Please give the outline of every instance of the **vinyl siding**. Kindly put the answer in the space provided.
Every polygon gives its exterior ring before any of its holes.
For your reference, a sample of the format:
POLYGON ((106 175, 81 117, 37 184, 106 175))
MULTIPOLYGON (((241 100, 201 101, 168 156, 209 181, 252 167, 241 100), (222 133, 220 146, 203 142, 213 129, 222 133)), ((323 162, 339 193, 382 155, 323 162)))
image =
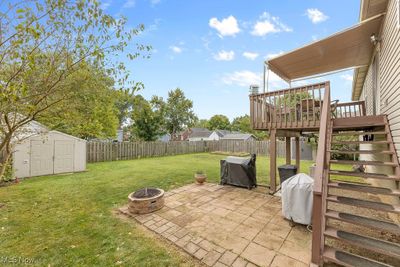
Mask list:
POLYGON ((368 70, 364 83, 362 91, 360 98, 360 100, 364 100, 366 104, 366 111, 367 115, 372 115, 373 113, 373 81, 372 76, 373 78, 372 71, 373 68, 372 68, 371 66, 368 70))
MULTIPOLYGON (((377 109, 379 112, 388 116, 389 122, 398 156, 400 155, 400 30, 397 24, 397 0, 389 0, 385 21, 384 20, 380 36, 382 40, 378 52, 378 80, 379 108, 377 109)), ((366 103, 367 114, 373 114, 373 104, 375 100, 373 98, 373 75, 374 68, 371 64, 368 71, 360 98, 364 99, 366 103)), ((395 181, 370 179, 368 182, 376 186, 385 187, 398 190, 398 186, 395 181)), ((393 174, 393 169, 391 168, 376 166, 367 166, 365 171, 370 172, 393 174)), ((370 160, 387 161, 391 158, 386 155, 375 155, 361 155, 360 160, 370 160)), ((378 145, 364 145, 360 145, 360 149, 367 150, 379 150, 386 149, 386 146, 378 145)), ((396 205, 400 204, 400 198, 392 198, 385 196, 380 196, 383 202, 390 203, 396 205)), ((393 214, 389 214, 389 217, 398 223, 400 223, 398 215, 393 214)), ((380 140, 377 136, 375 140, 380 140)))
POLYGON ((388 6, 387 15, 382 30, 382 38, 380 55, 379 70, 380 96, 380 109, 382 114, 387 114, 397 150, 397 155, 400 156, 400 29, 398 23, 398 0, 390 0, 388 6))
MULTIPOLYGON (((379 85, 380 113, 387 114, 389 120, 390 126, 397 150, 397 155, 400 156, 400 29, 398 23, 398 0, 390 0, 388 4, 388 8, 380 36, 382 40, 379 49, 379 66, 378 81, 379 85)), ((373 114, 373 67, 370 66, 365 80, 362 93, 360 98, 366 101, 367 114, 373 114)))

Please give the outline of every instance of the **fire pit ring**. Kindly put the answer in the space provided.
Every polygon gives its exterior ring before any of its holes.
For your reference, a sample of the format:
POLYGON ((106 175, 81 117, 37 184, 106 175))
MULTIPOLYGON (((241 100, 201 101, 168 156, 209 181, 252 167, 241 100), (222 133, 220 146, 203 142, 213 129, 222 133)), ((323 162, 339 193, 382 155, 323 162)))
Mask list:
POLYGON ((132 193, 128 196, 129 202, 129 211, 136 214, 144 214, 152 212, 161 209, 164 205, 164 190, 157 188, 143 188, 132 193))

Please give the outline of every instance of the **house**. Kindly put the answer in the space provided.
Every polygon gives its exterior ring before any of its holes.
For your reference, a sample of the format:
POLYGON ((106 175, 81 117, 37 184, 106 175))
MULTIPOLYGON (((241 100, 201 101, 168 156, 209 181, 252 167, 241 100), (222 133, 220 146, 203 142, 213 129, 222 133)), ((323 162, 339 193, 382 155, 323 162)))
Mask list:
POLYGON ((188 138, 188 141, 212 141, 219 140, 220 138, 219 134, 215 131, 211 131, 207 129, 203 128, 193 128, 192 127, 191 132, 188 138))
POLYGON ((124 134, 122 129, 118 129, 117 131, 116 140, 119 142, 123 142, 124 134))
POLYGON ((290 139, 295 138, 296 166, 300 166, 300 137, 310 133, 318 133, 318 143, 316 165, 314 174, 313 201, 312 263, 321 266, 325 261, 345 266, 398 266, 400 255, 399 244, 383 236, 382 232, 397 236, 400 234, 400 205, 399 196, 400 166, 399 162, 400 142, 400 0, 361 0, 359 23, 330 36, 276 57, 265 62, 265 74, 272 71, 283 79, 288 82, 290 88, 268 92, 268 82, 263 84, 263 93, 253 93, 249 96, 251 122, 254 129, 268 131, 270 136, 270 188, 271 194, 278 189, 276 181, 276 137, 286 138, 286 163, 291 164, 290 139), (333 102, 330 93, 336 89, 331 87, 329 81, 292 88, 291 83, 296 80, 316 77, 350 68, 354 69, 354 78, 351 90, 352 102, 333 102), (366 168, 365 172, 338 170, 335 164, 362 165, 366 168), (352 156, 353 160, 336 160, 332 158, 332 153, 352 156), (366 184, 339 181, 345 177, 364 180, 366 184), (347 246, 340 246, 332 240, 347 244, 347 246))
POLYGON ((171 136, 168 132, 167 134, 165 134, 161 136, 157 139, 157 141, 166 142, 170 142, 171 140, 171 136))
POLYGON ((191 132, 191 130, 189 127, 188 129, 184 129, 186 130, 180 132, 176 134, 176 136, 172 138, 172 141, 187 141, 191 132))
POLYGON ((252 134, 244 133, 229 133, 220 138, 222 139, 220 140, 227 140, 244 141, 256 141, 256 137, 252 134))
POLYGON ((211 131, 205 128, 192 128, 190 134, 188 138, 189 141, 208 141, 227 140, 248 141, 255 141, 256 139, 255 135, 245 133, 241 133, 236 131, 222 130, 217 130, 211 131))
POLYGON ((86 168, 86 141, 82 139, 57 131, 50 130, 46 127, 38 122, 32 121, 17 132, 13 141, 13 157, 12 161, 13 165, 14 176, 20 178, 44 175, 64 173, 84 171, 86 168))

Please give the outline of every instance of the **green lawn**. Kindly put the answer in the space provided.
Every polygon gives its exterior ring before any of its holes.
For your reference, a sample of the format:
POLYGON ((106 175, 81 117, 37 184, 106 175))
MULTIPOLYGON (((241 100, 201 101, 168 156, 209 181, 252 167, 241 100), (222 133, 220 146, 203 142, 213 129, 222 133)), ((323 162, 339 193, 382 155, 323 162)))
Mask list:
MULTIPOLYGON (((210 181, 215 182, 219 181, 219 160, 226 156, 206 154, 191 154, 178 156, 89 164, 87 172, 74 174, 39 177, 25 180, 15 186, 0 187, 0 260, 6 257, 20 257, 33 258, 38 266, 108 266, 119 264, 126 266, 177 266, 188 261, 175 251, 150 236, 135 224, 119 219, 113 214, 114 210, 127 202, 127 194, 145 186, 155 186, 167 190, 192 182, 193 173, 197 170, 206 170, 210 181)), ((258 157, 257 162, 258 183, 267 183, 268 161, 266 157, 258 157)), ((308 173, 308 168, 311 162, 302 161, 301 171, 308 173)), ((278 166, 284 163, 284 159, 278 159, 278 166)))

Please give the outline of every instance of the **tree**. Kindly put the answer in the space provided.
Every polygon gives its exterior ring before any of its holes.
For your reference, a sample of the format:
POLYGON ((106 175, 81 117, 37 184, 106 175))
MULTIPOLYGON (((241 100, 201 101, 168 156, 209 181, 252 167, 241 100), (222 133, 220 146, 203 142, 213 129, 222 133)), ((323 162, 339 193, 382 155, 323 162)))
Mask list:
POLYGON ((150 101, 148 101, 139 95, 135 97, 133 111, 132 110, 131 120, 132 118, 131 132, 136 140, 137 139, 147 141, 154 141, 160 136, 165 133, 165 123, 164 119, 165 111, 165 103, 162 98, 155 96, 154 95, 150 101))
POLYGON ((193 125, 193 127, 200 128, 207 128, 208 126, 208 120, 206 119, 199 119, 201 120, 197 120, 193 125))
POLYGON ((175 138, 178 132, 182 131, 186 127, 191 127, 197 119, 196 115, 194 114, 193 107, 193 102, 185 97, 184 93, 181 89, 177 88, 175 90, 169 91, 167 100, 165 113, 166 123, 166 130, 170 133, 172 138, 175 138))
POLYGON ((90 65, 77 71, 69 76, 65 82, 65 86, 70 92, 69 97, 57 105, 40 113, 37 120, 52 129, 53 129, 86 139, 93 138, 115 138, 117 129, 119 124, 119 113, 114 96, 121 91, 115 91, 113 87, 114 82, 112 78, 107 75, 104 70, 97 69, 90 65))
POLYGON ((253 130, 252 127, 250 117, 249 115, 243 115, 245 116, 240 116, 233 119, 231 126, 231 129, 234 131, 238 131, 244 133, 251 133, 255 135, 258 139, 263 139, 266 137, 266 133, 265 131, 261 131, 253 130))
POLYGON ((130 46, 131 52, 125 49, 133 40, 132 38, 144 29, 143 25, 126 30, 126 18, 114 18, 103 11, 96 0, 69 1, 57 0, 23 0, 10 2, 8 6, 1 10, 0 19, 0 119, 0 152, 4 155, 0 161, 0 179, 2 178, 12 153, 12 139, 18 131, 33 120, 37 119, 41 113, 52 108, 67 99, 71 97, 71 88, 66 81, 68 77, 88 64, 106 69, 108 75, 112 76, 116 82, 115 86, 119 88, 131 87, 136 89, 135 82, 130 82, 129 73, 120 59, 122 54, 132 60, 152 48, 141 44, 130 46))
POLYGON ((206 127, 210 130, 217 130, 215 129, 224 130, 229 130, 230 128, 230 122, 228 118, 224 115, 214 115, 213 118, 212 116, 208 122, 208 127, 206 127))
POLYGON ((118 120, 119 128, 122 128, 124 124, 130 116, 131 111, 132 111, 134 99, 134 94, 135 93, 130 90, 122 89, 118 90, 115 90, 113 96, 115 100, 115 106, 118 111, 118 120))
POLYGON ((245 116, 240 116, 233 119, 231 126, 232 131, 237 131, 245 133, 249 133, 253 130, 251 126, 250 119, 249 115, 243 115, 245 116))
POLYGON ((309 99, 311 98, 311 94, 307 92, 298 92, 294 94, 285 94, 283 98, 279 98, 277 101, 277 106, 281 106, 294 107, 298 104, 299 104, 301 100, 305 99, 309 99))

